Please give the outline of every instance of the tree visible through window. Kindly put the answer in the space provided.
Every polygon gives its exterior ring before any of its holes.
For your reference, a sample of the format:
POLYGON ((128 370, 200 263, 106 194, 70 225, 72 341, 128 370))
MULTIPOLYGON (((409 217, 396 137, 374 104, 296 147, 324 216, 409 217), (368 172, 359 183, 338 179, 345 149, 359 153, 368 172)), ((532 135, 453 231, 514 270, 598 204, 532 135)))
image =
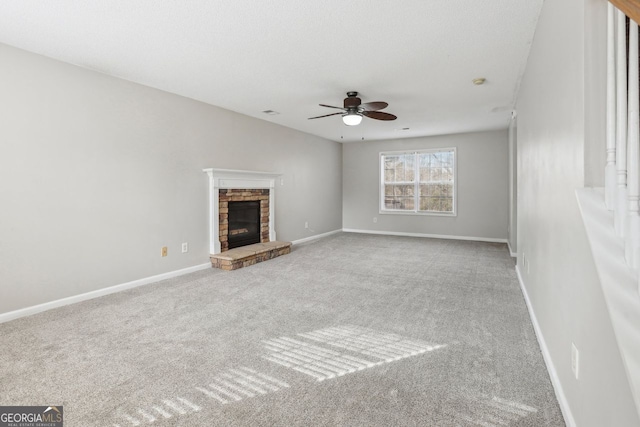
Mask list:
POLYGON ((394 152, 380 153, 381 176, 381 211, 447 214, 455 214, 455 181, 456 151, 454 147, 445 149, 427 150, 400 153, 394 152))

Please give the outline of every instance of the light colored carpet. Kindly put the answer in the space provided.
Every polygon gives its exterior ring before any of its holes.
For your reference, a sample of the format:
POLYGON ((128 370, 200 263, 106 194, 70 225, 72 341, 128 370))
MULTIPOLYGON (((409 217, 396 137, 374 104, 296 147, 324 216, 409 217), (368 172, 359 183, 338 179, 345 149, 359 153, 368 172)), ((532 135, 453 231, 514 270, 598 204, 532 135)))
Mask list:
POLYGON ((0 405, 64 405, 66 426, 488 426, 564 426, 515 274, 513 262, 504 244, 352 234, 344 233, 294 247, 291 254, 233 272, 209 270, 46 312, 0 325, 0 405))

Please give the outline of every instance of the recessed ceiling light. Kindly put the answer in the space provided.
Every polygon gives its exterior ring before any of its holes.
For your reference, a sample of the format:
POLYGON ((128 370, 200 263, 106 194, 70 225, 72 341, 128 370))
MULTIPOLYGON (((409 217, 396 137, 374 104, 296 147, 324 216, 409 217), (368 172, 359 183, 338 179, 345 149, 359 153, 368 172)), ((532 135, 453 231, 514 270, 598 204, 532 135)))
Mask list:
POLYGON ((262 112, 268 115, 276 115, 280 114, 279 112, 272 110, 266 110, 262 111, 262 112))
POLYGON ((485 83, 486 79, 484 78, 476 78, 472 80, 472 81, 474 85, 481 85, 485 83))

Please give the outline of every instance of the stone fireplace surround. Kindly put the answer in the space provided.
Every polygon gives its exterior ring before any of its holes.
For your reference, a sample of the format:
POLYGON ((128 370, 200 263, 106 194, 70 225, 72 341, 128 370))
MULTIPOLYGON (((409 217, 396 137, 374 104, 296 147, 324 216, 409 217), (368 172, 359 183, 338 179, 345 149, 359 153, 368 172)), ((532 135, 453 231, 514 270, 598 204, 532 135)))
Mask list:
POLYGON ((261 242, 276 242, 275 219, 275 207, 274 196, 275 180, 280 174, 264 172, 208 168, 202 171, 209 175, 209 207, 210 213, 209 217, 210 223, 209 231, 210 251, 211 255, 219 254, 228 250, 227 235, 228 231, 227 212, 228 201, 259 200, 261 211, 261 242))
POLYGON ((260 242, 265 243, 270 241, 269 234, 269 199, 270 189, 218 189, 219 201, 219 239, 221 246, 221 252, 226 252, 229 248, 229 244, 228 240, 229 234, 229 220, 228 216, 229 208, 229 202, 252 201, 256 201, 260 202, 260 229, 259 227, 260 242))

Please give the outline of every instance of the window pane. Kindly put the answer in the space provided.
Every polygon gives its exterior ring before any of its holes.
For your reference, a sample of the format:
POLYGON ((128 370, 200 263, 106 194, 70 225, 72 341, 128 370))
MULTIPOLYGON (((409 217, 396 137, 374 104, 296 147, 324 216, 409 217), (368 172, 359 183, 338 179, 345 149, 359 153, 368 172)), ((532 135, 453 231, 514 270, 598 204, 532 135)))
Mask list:
POLYGON ((394 169, 394 182, 404 181, 404 163, 401 159, 395 164, 394 169))
POLYGON ((446 197, 436 197, 429 196, 425 197, 420 197, 420 211, 441 212, 453 212, 453 199, 446 197))
POLYGON ((402 209, 409 210, 415 210, 415 201, 414 197, 407 197, 403 199, 402 208, 402 209))
POLYGON ((398 196, 396 197, 385 197, 385 209, 394 210, 414 210, 414 197, 398 196))
POLYGON ((425 210, 428 211, 438 211, 438 199, 433 197, 427 197, 426 200, 425 210))
POLYGON ((384 181, 387 182, 392 182, 394 179, 394 170, 392 169, 385 169, 384 172, 384 181))
POLYGON ((455 152, 451 150, 420 152, 409 154, 399 154, 383 155, 384 175, 384 194, 383 209, 398 210, 417 210, 425 212, 438 212, 453 213, 454 199, 454 180, 455 152), (415 180, 420 180, 417 188, 414 184, 415 180), (419 194, 415 194, 416 189, 419 194))
POLYGON ((414 179, 414 155, 410 154, 406 155, 383 155, 384 169, 384 182, 388 183, 395 182, 412 182, 414 179))
POLYGON ((422 161, 419 168, 419 176, 420 182, 425 182, 429 180, 428 174, 429 172, 429 168, 426 166, 422 164, 422 161))
POLYGON ((420 188, 420 195, 423 196, 428 196, 437 194, 438 190, 437 188, 437 184, 421 184, 419 188, 420 188))
POLYGON ((419 157, 420 199, 419 209, 422 211, 439 212, 453 212, 453 179, 454 181, 453 168, 454 162, 453 151, 419 153, 419 157))
POLYGON ((405 158, 405 181, 408 182, 413 182, 415 178, 415 157, 412 153, 412 155, 406 155, 405 158))
POLYGON ((385 197, 385 209, 393 210, 396 209, 397 203, 396 205, 397 201, 393 198, 385 197))
POLYGON ((385 185, 385 209, 402 210, 414 210, 414 185, 385 185))
POLYGON ((453 168, 443 168, 442 171, 442 180, 445 181, 453 181, 453 168))
POLYGON ((394 181, 395 171, 395 164, 394 159, 393 157, 385 156, 384 159, 385 182, 392 182, 394 181))
POLYGON ((442 199, 442 211, 445 212, 453 212, 453 202, 452 198, 442 199))
POLYGON ((385 169, 394 169, 395 165, 395 162, 397 162, 397 156, 384 156, 385 160, 385 169))
POLYGON ((428 197, 420 197, 420 201, 419 210, 424 211, 428 210, 427 209, 428 203, 428 197))

